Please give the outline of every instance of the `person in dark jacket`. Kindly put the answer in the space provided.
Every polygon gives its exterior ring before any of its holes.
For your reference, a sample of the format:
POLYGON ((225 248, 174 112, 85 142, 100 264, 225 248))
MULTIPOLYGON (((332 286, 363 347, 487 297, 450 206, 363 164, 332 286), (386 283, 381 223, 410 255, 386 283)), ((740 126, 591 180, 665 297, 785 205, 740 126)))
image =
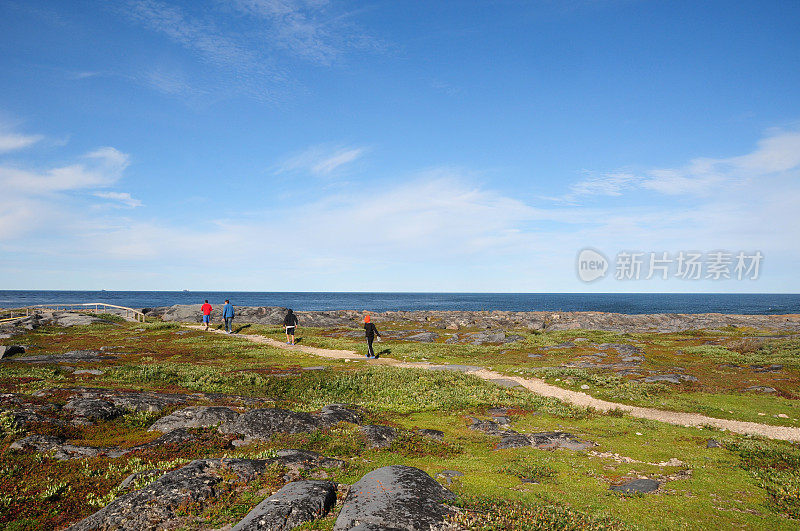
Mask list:
POLYGON ((287 343, 293 345, 295 344, 295 332, 296 328, 299 324, 299 321, 296 315, 294 314, 292 309, 288 309, 288 312, 284 319, 283 324, 284 325, 287 338, 287 343))
POLYGON ((375 354, 373 347, 373 342, 377 334, 378 341, 380 341, 381 336, 374 324, 372 323, 369 315, 365 315, 365 322, 364 326, 366 339, 368 347, 368 352, 366 356, 368 358, 373 358, 377 359, 379 356, 375 354))
POLYGON ((231 334, 232 332, 232 322, 235 315, 234 309, 232 305, 229 300, 225 300, 222 316, 224 319, 226 333, 231 334))

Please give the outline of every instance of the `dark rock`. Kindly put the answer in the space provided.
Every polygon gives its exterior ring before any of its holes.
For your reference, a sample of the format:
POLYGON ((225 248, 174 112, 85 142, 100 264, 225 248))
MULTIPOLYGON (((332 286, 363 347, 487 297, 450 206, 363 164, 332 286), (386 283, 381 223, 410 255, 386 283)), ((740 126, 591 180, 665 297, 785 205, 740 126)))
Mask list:
POLYGON ((26 350, 23 346, 17 345, 10 345, 6 346, 0 346, 0 359, 20 354, 24 354, 26 350))
POLYGON ((292 434, 317 430, 325 425, 321 418, 305 412, 296 412, 275 408, 265 408, 247 411, 234 419, 224 423, 218 429, 220 433, 241 435, 249 439, 268 440, 274 433, 287 433, 292 434))
POLYGON ((369 448, 384 448, 390 446, 397 437, 398 433, 394 427, 378 425, 365 425, 360 427, 360 431, 364 434, 367 439, 369 448))
POLYGON ((426 438, 442 442, 444 437, 444 432, 439 430, 431 429, 417 429, 416 433, 426 438))
POLYGON ((649 479, 638 479, 619 485, 611 486, 610 490, 623 493, 647 493, 655 491, 659 488, 660 484, 656 481, 649 479))
POLYGON ((706 448, 718 448, 723 446, 716 440, 714 439, 708 439, 706 443, 706 448))
POLYGON ((276 456, 279 461, 286 466, 295 469, 307 469, 320 467, 325 468, 342 468, 344 465, 344 461, 325 457, 313 451, 294 449, 284 449, 276 451, 276 456))
POLYGON ((290 483, 261 502, 252 510, 231 531, 253 531, 262 530, 279 531, 292 529, 302 524, 325 516, 336 502, 336 485, 329 481, 313 481, 305 480, 290 483))
POLYGON ((472 423, 469 427, 470 429, 483 432, 492 435, 498 435, 502 431, 497 423, 493 421, 489 420, 480 419, 472 417, 472 423))
POLYGON ((109 420, 121 416, 124 412, 109 401, 92 398, 76 398, 69 401, 64 407, 65 410, 72 411, 76 416, 85 418, 91 420, 109 420))
POLYGON ((500 441, 496 448, 499 449, 503 449, 527 447, 531 446, 531 441, 528 437, 513 430, 508 430, 500 433, 500 441))
POLYGON ((223 476, 242 483, 254 480, 263 473, 268 462, 264 460, 230 459, 202 459, 193 461, 181 468, 167 473, 145 487, 117 498, 108 505, 81 521, 67 528, 71 531, 106 529, 137 531, 145 529, 169 529, 177 526, 179 518, 175 511, 191 502, 199 503, 218 496, 226 490, 217 487, 223 480, 223 476))
POLYGON ((393 465, 374 470, 363 477, 351 487, 334 526, 334 531, 358 529, 395 529, 415 531, 429 531, 443 528, 444 520, 450 509, 443 502, 452 500, 456 497, 421 470, 411 467, 399 465, 393 465))
POLYGON ((222 423, 229 423, 240 417, 239 413, 226 407, 192 406, 178 410, 156 421, 149 429, 149 431, 155 431, 168 432, 180 428, 201 428, 217 426, 222 423))
POLYGON ((473 345, 481 345, 493 343, 502 343, 506 342, 506 332, 500 331, 498 332, 478 332, 464 335, 463 337, 473 345))
POLYGON ((547 449, 564 448, 572 450, 581 451, 591 447, 596 446, 594 442, 581 440, 572 434, 565 432, 542 432, 529 435, 530 440, 532 445, 541 449, 547 449))

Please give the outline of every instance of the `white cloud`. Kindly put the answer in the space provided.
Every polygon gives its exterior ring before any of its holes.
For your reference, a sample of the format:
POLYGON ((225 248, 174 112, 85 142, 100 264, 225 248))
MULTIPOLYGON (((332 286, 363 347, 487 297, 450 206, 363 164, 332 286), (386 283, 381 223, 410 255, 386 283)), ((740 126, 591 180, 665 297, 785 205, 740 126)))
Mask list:
POLYGON ((111 185, 118 180, 129 163, 129 156, 111 147, 104 147, 86 154, 83 158, 85 162, 66 166, 62 166, 40 171, 34 171, 5 166, 0 166, 0 187, 8 191, 14 191, 25 194, 40 194, 100 187, 111 185))
POLYGON ((308 173, 318 176, 327 176, 362 157, 368 150, 364 147, 333 147, 329 145, 316 145, 288 158, 278 166, 275 173, 300 172, 308 173))
POLYGON ((130 193, 114 192, 94 192, 93 196, 118 202, 129 208, 134 208, 142 206, 142 202, 139 200, 131 197, 130 193))
POLYGON ((0 153, 5 153, 26 148, 38 142, 44 138, 42 135, 25 135, 0 131, 0 153))

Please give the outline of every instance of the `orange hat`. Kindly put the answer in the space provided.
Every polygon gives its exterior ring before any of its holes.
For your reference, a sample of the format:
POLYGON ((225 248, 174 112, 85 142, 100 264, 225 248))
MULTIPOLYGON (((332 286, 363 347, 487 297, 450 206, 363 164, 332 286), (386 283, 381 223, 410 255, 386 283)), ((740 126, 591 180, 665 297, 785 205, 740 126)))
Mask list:
POLYGON ((370 315, 366 315, 364 319, 365 324, 370 322, 370 315))

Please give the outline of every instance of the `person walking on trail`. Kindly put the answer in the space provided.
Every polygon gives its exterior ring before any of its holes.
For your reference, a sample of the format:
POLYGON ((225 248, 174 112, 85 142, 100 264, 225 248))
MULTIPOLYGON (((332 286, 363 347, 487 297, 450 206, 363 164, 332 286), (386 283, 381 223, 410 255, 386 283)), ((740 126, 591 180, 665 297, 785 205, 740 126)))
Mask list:
POLYGON ((364 326, 366 339, 368 347, 368 352, 366 356, 368 358, 372 358, 376 359, 380 356, 375 354, 373 347, 373 343, 376 334, 379 342, 381 340, 381 336, 374 324, 372 323, 369 315, 366 315, 364 321, 364 326))
POLYGON ((202 316, 203 314, 202 321, 205 325, 205 331, 208 331, 210 323, 210 317, 213 310, 212 306, 209 304, 208 300, 205 300, 204 304, 201 306, 202 316))
POLYGON ((288 309, 288 312, 284 319, 283 324, 284 325, 287 338, 287 344, 295 345, 295 332, 296 328, 299 324, 299 321, 296 315, 294 314, 292 309, 288 309))
POLYGON ((232 322, 235 315, 233 306, 230 301, 226 299, 222 315, 225 325, 226 333, 231 334, 232 332, 232 322))

